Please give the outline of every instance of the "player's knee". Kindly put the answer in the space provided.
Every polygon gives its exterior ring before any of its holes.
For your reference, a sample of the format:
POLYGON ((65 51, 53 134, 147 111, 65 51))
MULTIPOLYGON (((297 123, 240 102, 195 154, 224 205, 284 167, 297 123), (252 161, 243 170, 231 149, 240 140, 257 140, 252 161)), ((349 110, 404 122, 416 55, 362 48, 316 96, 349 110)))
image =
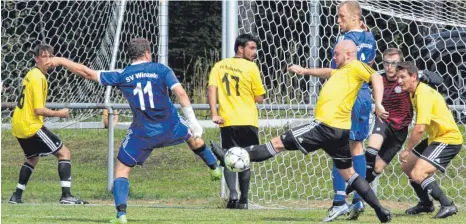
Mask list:
POLYGON ((345 181, 346 181, 352 176, 356 173, 355 172, 354 168, 350 166, 348 169, 347 165, 339 165, 337 166, 336 166, 340 175, 342 176, 345 181), (340 167, 342 168, 339 168, 340 167), (344 167, 346 168, 343 168, 344 167))
POLYGON ((192 150, 195 150, 201 148, 205 143, 203 139, 199 137, 197 138, 191 137, 187 142, 189 146, 192 150))
POLYGON ((401 168, 402 170, 407 176, 411 177, 411 175, 412 167, 407 163, 401 163, 401 168))
POLYGON ((354 156, 358 156, 364 154, 363 142, 361 141, 350 141, 350 147, 351 155, 354 156))
POLYGON ((281 136, 277 136, 273 138, 272 138, 271 142, 273 147, 274 148, 276 152, 280 152, 285 150, 285 147, 280 137, 281 136))
POLYGON ((122 163, 121 161, 117 160, 116 163, 115 167, 114 176, 115 179, 118 178, 122 177, 127 178, 129 177, 130 172, 132 168, 122 163))
POLYGON ((57 158, 60 160, 70 160, 71 156, 71 153, 69 149, 63 145, 61 149, 56 153, 57 158))
POLYGON ((429 174, 423 170, 415 167, 416 168, 412 169, 410 176, 415 182, 419 184, 428 177, 429 174))
POLYGON ((27 164, 28 162, 31 166, 35 167, 39 161, 40 159, 40 157, 38 156, 34 156, 36 157, 27 158, 27 164))
POLYGON ((378 159, 375 164, 374 171, 379 174, 381 173, 386 165, 386 164, 383 160, 379 159, 378 159))

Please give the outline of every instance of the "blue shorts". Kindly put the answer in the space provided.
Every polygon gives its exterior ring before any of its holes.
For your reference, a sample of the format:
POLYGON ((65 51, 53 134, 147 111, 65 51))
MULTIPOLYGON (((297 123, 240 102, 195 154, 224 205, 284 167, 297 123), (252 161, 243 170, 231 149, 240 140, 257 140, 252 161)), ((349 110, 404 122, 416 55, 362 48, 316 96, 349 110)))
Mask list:
POLYGON ((365 140, 368 136, 369 132, 369 123, 370 115, 372 108, 372 102, 371 93, 369 88, 362 87, 360 90, 354 105, 352 109, 351 118, 352 124, 350 132, 350 140, 355 141, 361 141, 365 140))
POLYGON ((118 155, 118 160, 124 164, 129 167, 133 167, 136 165, 142 165, 149 156, 153 149, 176 145, 180 144, 187 141, 191 136, 191 135, 187 126, 181 122, 178 122, 171 131, 166 131, 151 137, 140 136, 134 135, 132 130, 128 129, 127 135, 121 144, 118 155))

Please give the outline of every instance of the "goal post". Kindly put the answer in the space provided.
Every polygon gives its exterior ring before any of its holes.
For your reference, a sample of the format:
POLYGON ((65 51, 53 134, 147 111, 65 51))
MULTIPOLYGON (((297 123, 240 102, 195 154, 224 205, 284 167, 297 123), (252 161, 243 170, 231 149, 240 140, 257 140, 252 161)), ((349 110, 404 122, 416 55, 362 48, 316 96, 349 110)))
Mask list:
MULTIPOLYGON (((257 60, 267 89, 265 104, 293 104, 302 105, 315 104, 323 82, 319 79, 288 74, 287 67, 293 63, 308 67, 329 67, 331 59, 333 44, 339 32, 337 21, 337 5, 342 1, 257 1, 239 1, 238 6, 239 33, 250 33, 259 37, 260 43, 257 60)), ((459 1, 359 1, 363 10, 363 19, 377 40, 377 55, 374 68, 378 70, 383 69, 381 57, 383 51, 390 47, 400 48, 405 55, 406 60, 414 60, 419 68, 438 72, 444 79, 444 84, 437 89, 442 93, 453 112, 465 139, 466 69, 460 70, 466 59, 465 47, 466 15, 464 10, 466 3, 459 1), (435 50, 441 46, 444 42, 444 49, 435 50)), ((323 150, 305 156, 300 152, 291 151, 282 153, 267 161, 253 164, 251 178, 250 201, 258 206, 311 207, 327 206, 333 195, 331 171, 332 162, 323 150)), ((397 156, 379 178, 378 195, 383 200, 415 202, 415 195, 400 167, 397 156)), ((459 205, 466 205, 464 178, 466 180, 466 172, 460 172, 466 168, 466 149, 462 151, 450 164, 446 175, 436 174, 436 178, 451 198, 459 205)), ((278 118, 285 118, 289 120, 288 124, 280 128, 260 128, 261 144, 294 126, 302 124, 302 119, 312 120, 314 110, 306 108, 302 109, 288 109, 280 111, 264 109, 259 109, 260 117, 265 119, 278 118)))

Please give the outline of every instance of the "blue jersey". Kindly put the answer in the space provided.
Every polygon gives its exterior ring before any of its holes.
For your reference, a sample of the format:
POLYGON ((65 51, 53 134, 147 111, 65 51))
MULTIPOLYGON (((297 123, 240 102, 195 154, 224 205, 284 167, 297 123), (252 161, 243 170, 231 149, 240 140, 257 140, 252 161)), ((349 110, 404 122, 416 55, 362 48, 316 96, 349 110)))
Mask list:
POLYGON ((151 62, 144 62, 142 63, 134 63, 128 66, 122 71, 100 72, 100 76, 99 80, 102 85, 108 85, 115 86, 121 90, 124 96, 128 101, 133 114, 133 121, 130 128, 135 135, 148 137, 171 131, 177 125, 181 122, 176 109, 169 97, 168 89, 179 83, 178 79, 170 68, 162 64, 151 62))
MULTIPOLYGON (((335 45, 343 40, 352 40, 356 44, 357 48, 357 59, 368 64, 374 60, 376 55, 376 44, 375 39, 372 33, 367 31, 359 30, 355 30, 353 31, 349 31, 338 37, 335 45)), ((332 52, 332 57, 331 68, 336 68, 336 64, 333 58, 334 52, 334 48, 332 52)), ((362 88, 368 88, 368 84, 365 82, 362 88)))

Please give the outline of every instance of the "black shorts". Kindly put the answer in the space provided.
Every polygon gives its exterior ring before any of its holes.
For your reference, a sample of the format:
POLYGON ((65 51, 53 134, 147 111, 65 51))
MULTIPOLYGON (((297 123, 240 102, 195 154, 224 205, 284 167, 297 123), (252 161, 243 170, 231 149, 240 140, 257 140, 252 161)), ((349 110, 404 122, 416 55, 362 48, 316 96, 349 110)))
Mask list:
POLYGON ((258 128, 254 126, 228 126, 220 128, 222 148, 228 149, 236 146, 243 147, 247 147, 253 145, 258 145, 259 143, 258 128))
POLYGON ((43 126, 42 128, 38 130, 36 134, 29 138, 21 139, 23 138, 17 138, 19 143, 22 148, 26 158, 30 158, 38 156, 46 156, 50 154, 58 152, 63 146, 62 141, 58 137, 43 126))
POLYGON ((281 139, 286 149, 291 150, 300 150, 305 154, 315 151, 321 148, 328 154, 331 156, 335 165, 338 169, 346 169, 352 167, 352 159, 349 147, 349 136, 350 130, 335 128, 329 126, 323 123, 315 121, 310 124, 295 127, 281 135, 281 139))
POLYGON ((408 133, 408 126, 400 130, 394 130, 390 124, 376 117, 374 126, 371 134, 378 134, 382 136, 384 140, 382 145, 378 152, 378 156, 384 161, 385 161, 388 165, 395 156, 401 149, 407 137, 408 133))
POLYGON ((462 145, 454 145, 443 143, 437 142, 433 142, 428 146, 428 139, 426 138, 417 145, 415 147, 413 150, 413 153, 420 158, 425 160, 430 163, 442 172, 445 173, 447 167, 451 160, 461 151, 462 145))

